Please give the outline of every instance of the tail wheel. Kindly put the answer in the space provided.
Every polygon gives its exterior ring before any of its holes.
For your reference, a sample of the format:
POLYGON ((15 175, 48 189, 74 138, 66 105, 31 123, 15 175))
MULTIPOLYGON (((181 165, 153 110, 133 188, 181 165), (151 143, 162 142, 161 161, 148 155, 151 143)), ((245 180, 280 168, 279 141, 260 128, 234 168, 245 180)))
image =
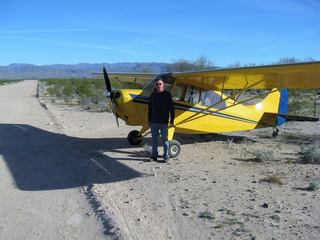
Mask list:
POLYGON ((173 140, 169 142, 169 154, 171 158, 177 157, 180 154, 181 150, 181 146, 179 142, 175 140, 173 140))
POLYGON ((140 144, 142 140, 142 136, 138 133, 140 132, 136 130, 134 130, 130 132, 129 133, 127 137, 127 139, 130 145, 138 145, 140 144))
POLYGON ((277 127, 274 132, 273 130, 272 136, 274 137, 274 138, 278 136, 279 129, 277 127))

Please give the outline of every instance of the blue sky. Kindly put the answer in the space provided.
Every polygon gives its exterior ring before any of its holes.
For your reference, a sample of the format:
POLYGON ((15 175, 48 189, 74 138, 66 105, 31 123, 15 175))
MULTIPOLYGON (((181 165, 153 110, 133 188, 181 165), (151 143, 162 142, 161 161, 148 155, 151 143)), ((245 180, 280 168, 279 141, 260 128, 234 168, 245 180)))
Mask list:
POLYGON ((198 56, 203 55, 219 66, 225 66, 238 62, 242 64, 264 64, 276 62, 282 57, 295 57, 301 59, 309 58, 320 59, 320 0, 271 0, 267 1, 249 0, 227 0, 221 1, 206 0, 188 1, 136 1, 68 0, 41 1, 32 0, 26 1, 9 0, 0 2, 0 65, 7 65, 11 63, 28 63, 40 65, 59 63, 69 64, 86 62, 91 63, 114 62, 172 62, 181 58, 192 60, 198 56))

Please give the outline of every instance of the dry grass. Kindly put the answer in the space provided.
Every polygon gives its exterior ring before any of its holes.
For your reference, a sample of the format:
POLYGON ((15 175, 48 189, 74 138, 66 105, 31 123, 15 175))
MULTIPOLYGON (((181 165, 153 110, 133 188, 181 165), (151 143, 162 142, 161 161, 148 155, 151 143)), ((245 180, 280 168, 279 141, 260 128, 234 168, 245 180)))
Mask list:
POLYGON ((271 150, 259 149, 255 149, 250 152, 254 155, 255 160, 259 162, 274 161, 275 159, 274 152, 271 150))
POLYGON ((198 218, 208 219, 212 220, 215 219, 215 218, 214 214, 208 211, 203 211, 205 212, 200 212, 198 216, 200 217, 198 218))
POLYGON ((284 183, 282 182, 282 178, 280 176, 276 175, 271 175, 273 176, 268 176, 259 180, 259 182, 264 182, 271 183, 279 185, 283 185, 284 183))
POLYGON ((309 147, 304 146, 302 147, 300 152, 301 158, 300 162, 304 164, 320 164, 320 149, 318 146, 314 145, 312 146, 307 146, 309 147))

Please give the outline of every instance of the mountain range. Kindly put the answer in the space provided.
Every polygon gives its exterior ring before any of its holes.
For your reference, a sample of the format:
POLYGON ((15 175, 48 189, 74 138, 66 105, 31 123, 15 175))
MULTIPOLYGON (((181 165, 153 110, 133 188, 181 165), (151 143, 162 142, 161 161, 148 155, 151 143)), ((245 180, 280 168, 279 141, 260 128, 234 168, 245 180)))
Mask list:
POLYGON ((154 73, 169 72, 173 68, 173 64, 165 63, 135 63, 123 62, 121 63, 103 63, 91 64, 87 63, 73 64, 66 64, 38 65, 28 64, 14 63, 7 66, 0 66, 0 79, 33 79, 56 78, 87 78, 94 77, 94 72, 102 72, 103 67, 106 67, 107 71, 112 72, 156 72, 154 73))

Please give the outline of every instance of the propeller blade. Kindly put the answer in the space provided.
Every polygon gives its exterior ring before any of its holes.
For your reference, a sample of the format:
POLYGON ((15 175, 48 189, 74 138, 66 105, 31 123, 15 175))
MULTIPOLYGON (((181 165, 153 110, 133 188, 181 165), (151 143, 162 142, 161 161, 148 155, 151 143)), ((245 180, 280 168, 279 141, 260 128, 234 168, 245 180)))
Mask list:
POLYGON ((119 128, 118 114, 116 113, 115 109, 116 109, 115 105, 113 101, 113 99, 109 99, 108 104, 109 102, 109 106, 112 112, 115 117, 118 128, 119 128))
POLYGON ((117 113, 115 117, 116 119, 117 126, 119 129, 119 125, 118 116, 117 113))
POLYGON ((106 97, 107 95, 111 104, 109 104, 110 107, 116 119, 117 126, 119 127, 118 114, 116 112, 116 108, 114 100, 114 94, 113 94, 111 85, 110 80, 108 76, 107 72, 105 68, 103 68, 103 73, 106 87, 108 95, 107 93, 106 97))
POLYGON ((107 72, 105 68, 103 68, 103 73, 105 82, 106 88, 109 93, 111 93, 112 90, 111 85, 107 72))
POLYGON ((119 129, 119 126, 118 115, 116 111, 115 112, 116 107, 114 102, 112 98, 111 101, 111 102, 114 115, 116 119, 116 122, 119 129))

